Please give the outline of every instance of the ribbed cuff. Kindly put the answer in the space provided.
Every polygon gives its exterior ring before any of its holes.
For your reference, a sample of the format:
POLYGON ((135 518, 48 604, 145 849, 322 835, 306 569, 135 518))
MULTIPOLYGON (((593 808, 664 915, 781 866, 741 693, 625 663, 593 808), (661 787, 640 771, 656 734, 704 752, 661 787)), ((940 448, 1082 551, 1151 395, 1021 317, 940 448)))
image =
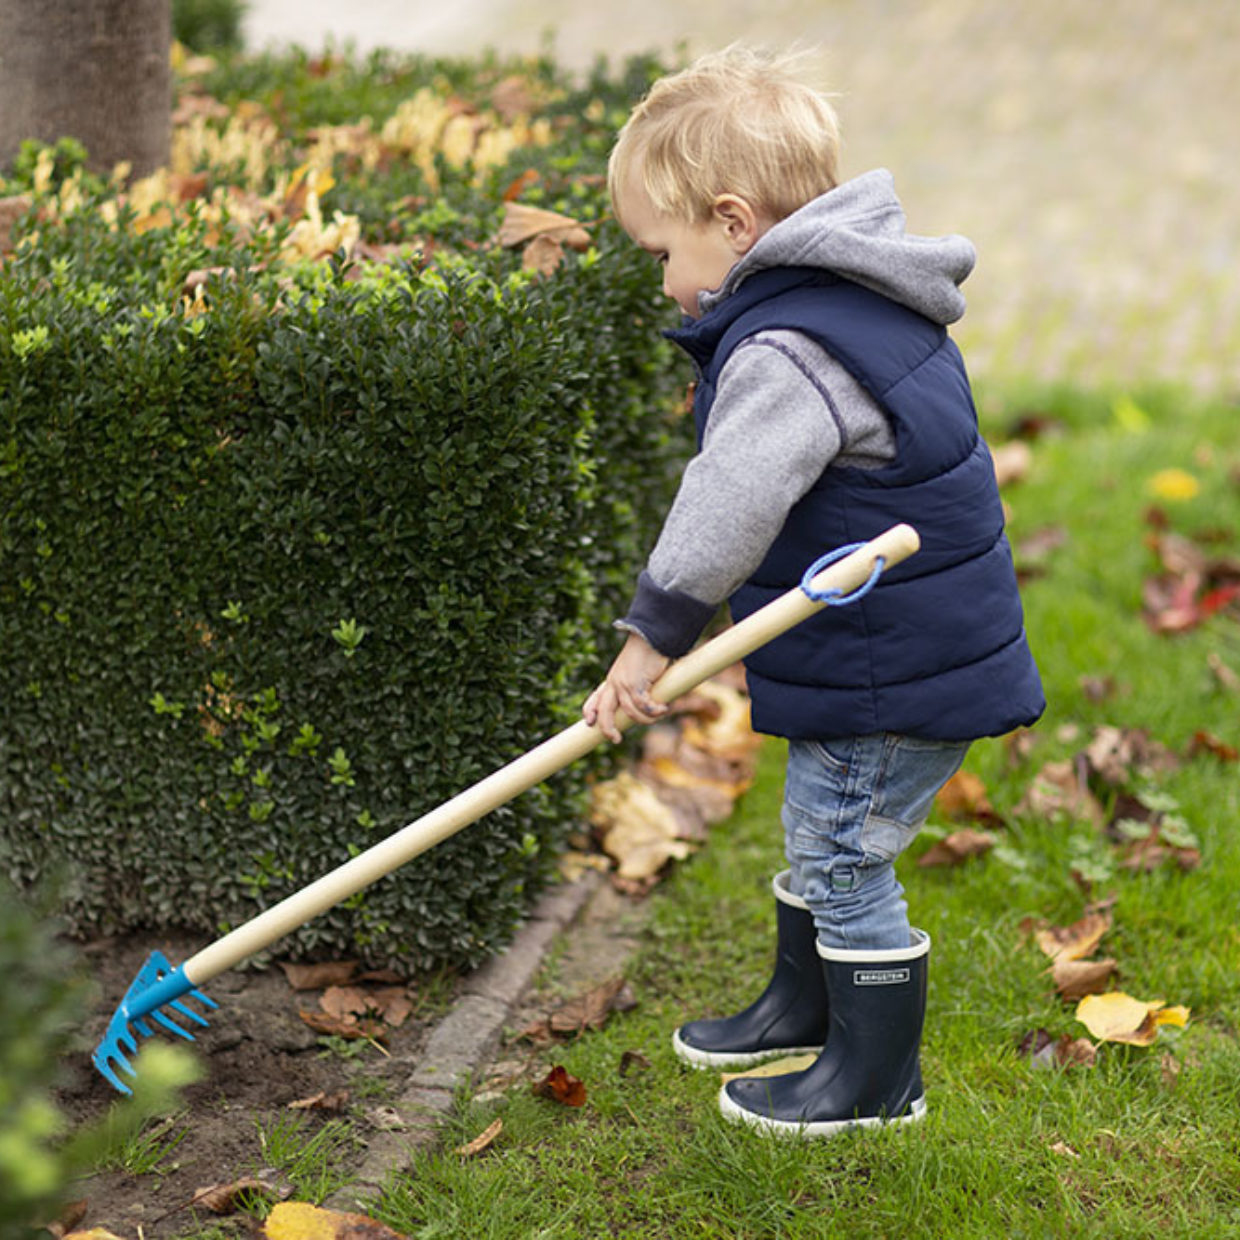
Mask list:
POLYGON ((663 589, 657 585, 647 572, 643 571, 639 577, 637 590, 627 613, 616 626, 640 634, 658 652, 671 658, 677 658, 688 652, 716 612, 718 605, 706 603, 680 591, 663 589))

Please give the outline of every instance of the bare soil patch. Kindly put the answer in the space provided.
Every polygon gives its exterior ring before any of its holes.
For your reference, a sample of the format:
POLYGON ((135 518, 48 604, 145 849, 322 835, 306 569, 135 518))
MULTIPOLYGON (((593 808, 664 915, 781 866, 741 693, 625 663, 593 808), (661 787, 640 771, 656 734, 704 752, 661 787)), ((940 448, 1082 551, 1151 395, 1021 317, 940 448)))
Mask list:
MULTIPOLYGON (((367 1135, 382 1124, 385 1098, 398 1091, 418 1055, 435 1015, 411 988, 416 1013, 384 1037, 385 1055, 368 1044, 355 1056, 335 1050, 299 1016, 299 1010, 318 1010, 320 991, 295 992, 278 964, 224 974, 203 989, 219 1004, 193 1045, 203 1067, 203 1079, 184 1092, 180 1107, 159 1132, 159 1143, 170 1147, 155 1170, 142 1175, 126 1170, 103 1170, 75 1185, 72 1197, 87 1204, 78 1228, 104 1227, 122 1237, 164 1240, 228 1220, 188 1206, 200 1189, 259 1174, 265 1167, 262 1134, 300 1114, 307 1140, 326 1122, 343 1117, 352 1120, 359 1139, 354 1156, 361 1160, 367 1135), (290 1104, 347 1090, 343 1109, 290 1108, 290 1104)), ((121 998, 152 951, 160 950, 176 965, 191 956, 202 944, 162 934, 94 942, 83 947, 99 987, 99 1001, 83 1027, 80 1047, 66 1057, 55 1100, 72 1126, 100 1120, 120 1097, 94 1067, 90 1058, 121 998)), ((180 1043, 173 1035, 160 1033, 159 1037, 180 1043)))

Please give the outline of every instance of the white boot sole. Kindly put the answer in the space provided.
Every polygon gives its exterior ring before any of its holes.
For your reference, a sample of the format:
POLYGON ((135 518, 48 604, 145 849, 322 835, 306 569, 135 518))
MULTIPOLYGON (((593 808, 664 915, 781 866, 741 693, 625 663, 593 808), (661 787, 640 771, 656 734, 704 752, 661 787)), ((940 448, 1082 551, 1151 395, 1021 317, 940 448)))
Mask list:
POLYGON ((799 1138, 821 1138, 835 1136, 850 1130, 906 1124, 923 1120, 927 1109, 924 1094, 913 1102, 908 1113, 895 1117, 874 1117, 839 1120, 804 1122, 785 1121, 752 1112, 736 1103, 728 1094, 725 1087, 720 1091, 719 1102, 721 1114, 730 1121, 743 1123, 766 1135, 799 1138))
POLYGON ((812 1054, 816 1055, 822 1051, 822 1044, 799 1047, 784 1047, 755 1052, 711 1052, 690 1046, 681 1039, 678 1030, 673 1033, 672 1042, 675 1053, 681 1061, 696 1068, 719 1070, 729 1068, 741 1069, 754 1066, 777 1059, 799 1055, 812 1054))

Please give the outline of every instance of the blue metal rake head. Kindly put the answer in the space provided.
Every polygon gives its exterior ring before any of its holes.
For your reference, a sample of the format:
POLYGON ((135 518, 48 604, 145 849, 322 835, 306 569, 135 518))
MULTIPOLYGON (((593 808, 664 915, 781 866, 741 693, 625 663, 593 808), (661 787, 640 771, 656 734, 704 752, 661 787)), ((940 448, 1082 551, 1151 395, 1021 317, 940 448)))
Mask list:
POLYGON ((180 1037, 193 1041, 195 1036, 173 1020, 164 1007, 202 1027, 208 1027, 208 1021, 196 1011, 179 1000, 187 996, 208 1010, 219 1006, 197 988, 185 975, 184 966, 174 967, 160 951, 154 951, 140 970, 111 1019, 104 1035, 92 1056, 95 1067, 118 1090, 127 1095, 132 1092, 113 1069, 118 1068, 134 1078, 136 1074, 127 1057, 137 1053, 139 1038, 149 1037, 155 1032, 147 1018, 180 1037))

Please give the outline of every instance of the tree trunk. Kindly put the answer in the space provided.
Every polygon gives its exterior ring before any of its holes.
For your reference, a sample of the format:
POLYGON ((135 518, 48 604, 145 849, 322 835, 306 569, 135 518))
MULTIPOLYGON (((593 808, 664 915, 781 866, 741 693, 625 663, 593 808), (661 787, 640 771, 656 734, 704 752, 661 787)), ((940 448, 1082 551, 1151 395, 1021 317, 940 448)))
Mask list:
POLYGON ((118 161, 129 161, 135 176, 145 175, 168 161, 171 126, 171 0, 0 0, 0 169, 10 165, 25 138, 51 143, 62 137, 74 137, 86 145, 92 170, 108 173, 118 161))

